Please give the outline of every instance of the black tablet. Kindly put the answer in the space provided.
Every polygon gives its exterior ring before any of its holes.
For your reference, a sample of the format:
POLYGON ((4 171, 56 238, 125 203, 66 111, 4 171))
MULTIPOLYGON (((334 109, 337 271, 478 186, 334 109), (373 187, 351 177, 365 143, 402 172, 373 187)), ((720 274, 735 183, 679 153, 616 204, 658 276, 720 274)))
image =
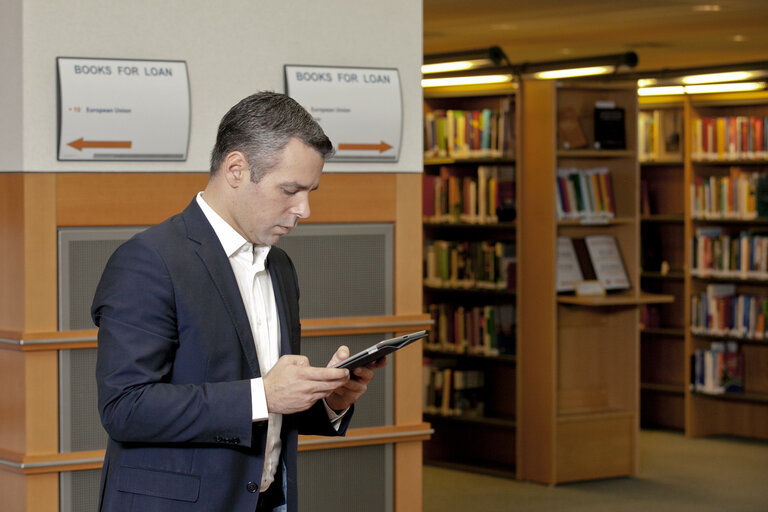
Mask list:
POLYGON ((345 368, 352 370, 360 366, 364 366, 381 358, 399 349, 404 347, 417 340, 426 337, 429 332, 425 330, 420 331, 389 339, 383 340, 352 356, 334 365, 334 368, 345 368))

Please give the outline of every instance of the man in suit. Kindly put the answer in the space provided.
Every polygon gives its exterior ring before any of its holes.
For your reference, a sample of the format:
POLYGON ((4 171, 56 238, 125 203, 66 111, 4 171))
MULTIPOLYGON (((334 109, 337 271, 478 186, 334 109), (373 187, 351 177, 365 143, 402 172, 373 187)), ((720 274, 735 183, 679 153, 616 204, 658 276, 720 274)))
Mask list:
POLYGON ((326 368, 311 367, 300 352, 299 292, 294 267, 287 254, 272 245, 310 213, 309 194, 318 187, 325 159, 333 153, 332 145, 315 120, 289 96, 262 91, 236 104, 222 119, 212 155, 209 182, 183 212, 127 241, 110 258, 95 295, 91 316, 99 328, 97 376, 99 411, 109 439, 102 475, 100 510, 105 512, 198 511, 210 512, 297 511, 297 434, 344 435, 352 413, 352 406, 384 360, 353 372, 329 367, 350 355, 347 347, 339 347, 326 368))

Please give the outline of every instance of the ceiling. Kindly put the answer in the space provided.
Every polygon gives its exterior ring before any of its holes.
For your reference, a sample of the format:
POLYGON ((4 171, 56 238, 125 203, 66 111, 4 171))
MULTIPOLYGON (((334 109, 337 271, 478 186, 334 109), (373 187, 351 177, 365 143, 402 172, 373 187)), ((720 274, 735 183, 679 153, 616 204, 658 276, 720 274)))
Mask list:
POLYGON ((760 61, 768 61, 768 0, 469 0, 423 0, 424 16, 424 54, 476 49, 497 45, 505 51, 511 63, 537 62, 620 53, 634 51, 640 56, 636 71, 686 68, 760 61))

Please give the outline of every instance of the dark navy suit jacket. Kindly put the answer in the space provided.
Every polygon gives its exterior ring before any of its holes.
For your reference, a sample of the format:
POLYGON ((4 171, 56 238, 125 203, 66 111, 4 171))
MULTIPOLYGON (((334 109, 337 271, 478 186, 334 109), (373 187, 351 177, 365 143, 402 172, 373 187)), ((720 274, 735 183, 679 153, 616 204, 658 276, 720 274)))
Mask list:
MULTIPOLYGON (((252 423, 250 379, 261 375, 249 322, 230 263, 215 233, 194 199, 183 212, 132 238, 116 250, 107 265, 95 295, 91 316, 99 328, 97 370, 98 406, 109 440, 102 475, 100 509, 105 512, 156 511, 254 512, 264 459, 266 422, 252 423)), ((300 350, 299 292, 293 264, 283 251, 273 246, 267 260, 279 313, 282 354, 297 354, 300 350)), ((344 435, 351 415, 347 413, 338 432, 331 427, 322 402, 301 414, 285 415, 281 435, 289 511, 297 511, 297 434, 344 435)))

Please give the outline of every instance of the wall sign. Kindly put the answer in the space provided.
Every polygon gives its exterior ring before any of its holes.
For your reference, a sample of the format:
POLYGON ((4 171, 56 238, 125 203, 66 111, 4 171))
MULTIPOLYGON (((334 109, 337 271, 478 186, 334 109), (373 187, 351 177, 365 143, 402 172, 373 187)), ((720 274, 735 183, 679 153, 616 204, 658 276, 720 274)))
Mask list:
POLYGON ((330 161, 374 161, 397 162, 399 157, 402 128, 402 101, 398 69, 285 65, 286 93, 307 109, 324 129, 336 148, 336 153, 330 161))
POLYGON ((116 161, 186 161, 190 126, 190 97, 186 61, 127 60, 71 58, 58 57, 57 61, 58 75, 58 160, 116 161))

